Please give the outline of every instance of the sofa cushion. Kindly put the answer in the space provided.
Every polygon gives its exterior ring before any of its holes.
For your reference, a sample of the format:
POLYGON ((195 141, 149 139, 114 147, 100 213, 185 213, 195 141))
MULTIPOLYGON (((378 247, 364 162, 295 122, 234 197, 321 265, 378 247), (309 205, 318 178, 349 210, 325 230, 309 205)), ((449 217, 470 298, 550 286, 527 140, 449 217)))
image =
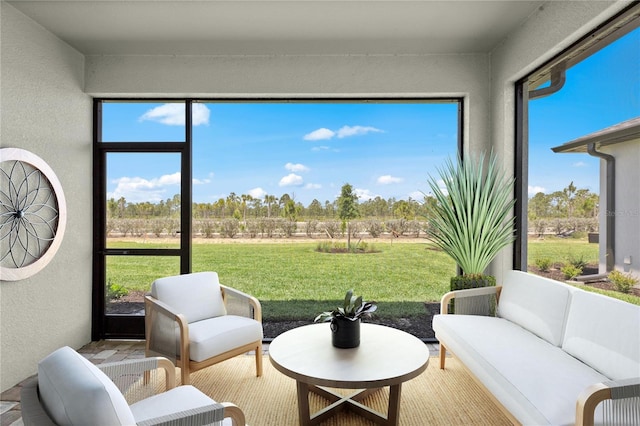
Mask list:
POLYGON ((466 315, 435 315, 433 321, 433 327, 437 339, 448 348, 521 424, 534 424, 573 425, 575 421, 575 411, 576 401, 581 392, 589 386, 607 380, 606 377, 571 356, 558 347, 552 345, 521 327, 505 319, 466 315))
POLYGON ((616 380, 634 377, 640 377, 640 307, 623 301, 598 294, 580 290, 573 294, 562 348, 569 353, 611 379, 616 380))
POLYGON ((151 289, 152 296, 172 307, 176 312, 184 315, 189 323, 226 314, 226 309, 222 298, 218 276, 217 272, 200 272, 156 279, 152 284, 151 289))
POLYGON ((512 270, 505 274, 503 286, 500 296, 498 310, 498 316, 519 325, 552 344, 559 347, 562 343, 563 335, 570 297, 571 288, 567 285, 553 280, 519 271, 512 270))
POLYGON ((253 319, 240 316, 227 315, 208 319, 189 324, 190 354, 189 358, 194 361, 198 362, 250 343, 262 340, 263 336, 263 329, 261 323, 253 319))
POLYGON ((41 402, 48 414, 55 423, 61 425, 103 425, 107 426, 120 425, 135 425, 135 419, 123 395, 112 381, 93 364, 69 347, 62 347, 44 358, 38 365, 38 388, 41 402))

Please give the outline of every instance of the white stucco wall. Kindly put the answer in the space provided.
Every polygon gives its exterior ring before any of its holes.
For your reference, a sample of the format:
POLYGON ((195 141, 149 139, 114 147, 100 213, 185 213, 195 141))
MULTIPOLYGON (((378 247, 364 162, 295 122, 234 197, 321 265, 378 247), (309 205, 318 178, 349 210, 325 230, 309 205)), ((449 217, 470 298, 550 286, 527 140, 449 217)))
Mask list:
MULTIPOLYGON (((615 160, 615 212, 615 225, 614 262, 615 269, 625 272, 630 272, 640 280, 640 193, 637 188, 640 181, 640 139, 636 139, 601 148, 600 151, 614 156, 615 160), (625 258, 630 260, 631 264, 625 264, 625 258)), ((605 211, 601 208, 600 229, 604 230, 605 211)), ((600 239, 602 248, 605 234, 601 232, 600 239)), ((599 263, 603 264, 605 260, 602 251, 599 263)), ((604 180, 601 178, 601 192, 603 192, 604 180)))
MULTIPOLYGON (((552 1, 546 3, 525 21, 519 29, 502 42, 491 54, 492 81, 491 106, 491 126, 492 142, 495 152, 501 156, 505 170, 514 171, 515 133, 514 111, 515 107, 515 83, 580 39, 584 35, 629 5, 631 1, 552 1)), ((503 250, 492 264, 490 272, 496 276, 499 283, 503 272, 513 267, 513 246, 503 250)))
POLYGON ((78 348, 90 341, 91 289, 91 162, 91 100, 83 91, 84 69, 84 57, 4 2, 0 2, 0 54, 0 76, 1 146, 26 149, 41 157, 54 171, 61 183, 66 197, 68 212, 66 232, 58 253, 44 270, 28 279, 16 282, 0 281, 0 386, 3 391, 36 372, 37 362, 53 350, 64 345, 78 348))

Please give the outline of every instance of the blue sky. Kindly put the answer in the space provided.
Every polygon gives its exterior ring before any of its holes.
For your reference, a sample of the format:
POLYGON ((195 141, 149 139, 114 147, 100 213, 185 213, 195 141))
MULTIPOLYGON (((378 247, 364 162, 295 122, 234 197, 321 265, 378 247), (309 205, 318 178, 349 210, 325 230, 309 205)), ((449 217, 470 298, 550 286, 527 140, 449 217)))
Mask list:
MULTIPOLYGON (((457 136, 457 105, 452 103, 208 103, 194 105, 193 193, 195 202, 214 202, 232 192, 263 199, 266 194, 278 196, 287 193, 306 206, 315 198, 322 203, 335 200, 343 183, 351 183, 362 201, 375 197, 403 199, 422 199, 422 191, 428 192, 427 178, 449 156, 455 156, 457 136)), ((556 94, 530 102, 529 196, 561 190, 573 181, 576 186, 598 193, 598 160, 586 154, 554 154, 550 148, 640 115, 640 29, 635 31, 567 71, 566 86, 556 94)), ((175 154, 109 154, 107 164, 108 196, 133 202, 166 200, 179 192, 179 156, 175 154)), ((104 106, 103 141, 184 141, 184 109, 180 104, 142 103, 108 103, 104 106)))
MULTIPOLYGON (((336 200, 344 183, 350 183, 362 201, 375 197, 405 199, 423 199, 422 191, 427 191, 427 172, 432 172, 449 156, 454 156, 457 148, 457 103, 209 103, 194 105, 193 199, 198 202, 213 202, 234 192, 238 195, 245 194, 262 199, 268 194, 278 197, 286 193, 306 206, 315 198, 322 203, 336 200)), ((108 198, 124 196, 128 201, 156 201, 169 198, 179 191, 179 157, 174 154, 111 154, 108 158, 108 198)), ((104 115, 104 141, 149 140, 174 141, 184 139, 183 109, 177 105, 139 104, 106 104, 104 115)))
POLYGON ((585 188, 599 194, 599 160, 586 154, 553 154, 551 148, 627 120, 640 116, 640 29, 637 29, 571 68, 567 71, 565 86, 558 92, 550 96, 534 100, 529 103, 529 159, 529 195, 533 196, 538 192, 550 193, 565 188, 572 180, 578 188, 585 188))

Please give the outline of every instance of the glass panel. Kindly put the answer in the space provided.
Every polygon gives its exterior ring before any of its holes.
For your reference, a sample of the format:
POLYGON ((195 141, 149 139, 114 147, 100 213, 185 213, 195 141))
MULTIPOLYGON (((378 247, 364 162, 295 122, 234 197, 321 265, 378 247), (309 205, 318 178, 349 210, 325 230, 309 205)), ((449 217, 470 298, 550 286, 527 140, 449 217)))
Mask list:
POLYGON ((149 243, 160 248, 178 248, 180 244, 180 185, 181 181, 180 164, 181 154, 173 153, 108 153, 107 158, 107 207, 106 212, 107 234, 107 248, 114 248, 126 246, 132 248, 137 245, 149 243))
MULTIPOLYGON (((159 103, 127 102, 104 102, 102 118, 102 142, 185 142, 185 104, 181 102, 159 103)), ((208 116, 202 118, 208 120, 208 116)))
POLYGON ((449 279, 456 274, 455 263, 444 253, 425 249, 431 245, 425 237, 425 194, 429 193, 426 177, 448 157, 456 157, 458 147, 458 103, 385 103, 365 102, 343 103, 206 103, 212 122, 210 126, 193 126, 193 271, 216 270, 222 283, 254 295, 262 302, 265 336, 272 337, 292 326, 311 321, 320 312, 334 308, 351 286, 366 299, 380 302, 376 320, 402 328, 423 338, 433 338, 428 329, 429 318, 439 307, 440 297, 449 290, 449 279), (352 254, 339 251, 347 245, 347 230, 342 227, 337 200, 345 183, 349 183, 357 197, 359 217, 350 221, 351 245, 360 248, 352 254))
POLYGON ((106 261, 105 314, 144 315, 144 295, 150 291, 150 286, 155 279, 167 276, 178 275, 180 271, 180 258, 176 256, 107 256, 106 261))
MULTIPOLYGON (((610 283, 597 275, 606 273, 606 256, 603 236, 606 230, 602 229, 606 206, 600 196, 607 178, 600 172, 604 161, 587 153, 586 143, 575 151, 555 153, 552 149, 584 137, 592 137, 596 133, 638 116, 640 112, 638 103, 640 58, 640 29, 636 29, 567 70, 565 84, 557 93, 529 101, 529 132, 528 271, 560 280, 590 275, 588 285, 603 288, 613 287, 610 283)), ((597 150, 617 156, 617 173, 625 174, 624 158, 629 156, 624 149, 625 143, 614 143, 597 150)), ((632 196, 617 196, 617 203, 623 203, 632 196)), ((623 190, 625 182, 616 182, 618 192, 623 190)), ((626 266, 621 263, 615 266, 620 269, 626 266)))

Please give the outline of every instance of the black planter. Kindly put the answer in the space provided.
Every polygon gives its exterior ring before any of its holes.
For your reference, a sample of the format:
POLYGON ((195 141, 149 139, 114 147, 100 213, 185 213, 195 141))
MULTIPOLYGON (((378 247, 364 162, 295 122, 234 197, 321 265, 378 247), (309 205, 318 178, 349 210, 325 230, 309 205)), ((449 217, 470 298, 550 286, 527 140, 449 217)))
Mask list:
POLYGON ((333 317, 330 326, 332 333, 332 343, 334 347, 341 348, 354 348, 359 346, 360 342, 360 319, 353 321, 339 317, 333 317))

